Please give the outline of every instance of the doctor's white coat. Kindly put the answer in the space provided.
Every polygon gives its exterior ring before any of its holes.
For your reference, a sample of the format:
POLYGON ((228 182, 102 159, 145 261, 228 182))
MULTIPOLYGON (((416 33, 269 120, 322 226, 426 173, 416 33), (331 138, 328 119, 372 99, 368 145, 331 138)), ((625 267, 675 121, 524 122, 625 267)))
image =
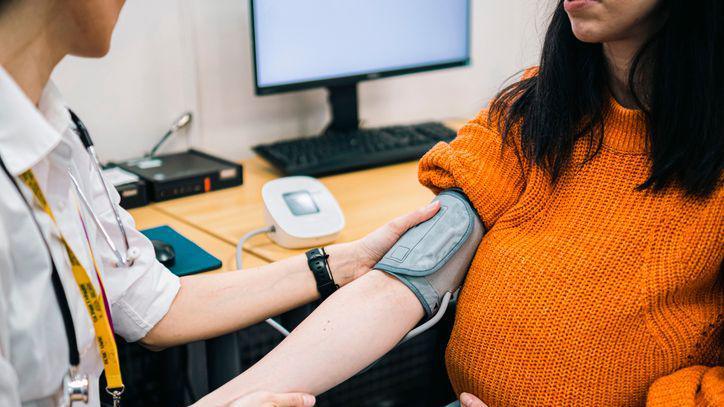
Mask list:
MULTIPOLYGON (((66 253, 58 237, 62 233, 98 287, 81 218, 85 219, 88 236, 98 263, 110 304, 115 332, 129 341, 140 340, 166 314, 179 288, 179 279, 156 261, 151 243, 135 229, 132 218, 122 209, 121 214, 132 247, 139 248, 141 255, 130 268, 114 267, 114 258, 88 213, 81 209, 67 171, 77 178, 105 227, 117 245, 123 246, 120 232, 97 175, 92 170, 90 159, 74 131, 69 114, 57 90, 50 83, 44 90, 37 108, 0 66, 0 156, 14 177, 32 167, 58 221, 58 228, 34 202, 31 192, 19 181, 26 200, 31 203, 58 269, 72 313, 81 357, 81 371, 91 377, 90 406, 98 406, 98 378, 103 368, 94 339, 93 326, 72 275, 66 253)), ((26 206, 6 175, 0 172, 0 407, 55 405, 62 379, 68 368, 68 346, 61 315, 51 282, 51 265, 46 248, 26 206)), ((116 206, 119 200, 118 195, 112 190, 116 206)))

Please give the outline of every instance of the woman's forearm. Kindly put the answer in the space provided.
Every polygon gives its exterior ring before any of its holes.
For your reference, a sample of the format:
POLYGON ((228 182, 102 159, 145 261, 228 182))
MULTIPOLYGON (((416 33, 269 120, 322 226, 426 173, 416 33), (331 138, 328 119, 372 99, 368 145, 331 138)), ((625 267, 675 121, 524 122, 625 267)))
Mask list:
POLYGON ((199 405, 224 405, 250 392, 261 389, 276 392, 298 391, 318 394, 345 380, 367 366, 393 348, 405 334, 411 330, 424 314, 422 307, 413 293, 396 279, 378 271, 372 271, 337 292, 322 304, 294 330, 292 334, 254 366, 200 401, 199 405))
MULTIPOLYGON (((181 278, 181 287, 169 310, 162 320, 142 339, 142 343, 151 348, 161 348, 213 337, 237 330, 310 302, 318 298, 316 283, 304 255, 298 255, 284 260, 260 267, 230 272, 195 275, 181 278)), ((354 267, 350 264, 354 259, 349 246, 336 245, 328 248, 330 267, 334 270, 354 267)), ((340 276, 353 273, 338 273, 336 279, 340 276)), ((343 285, 349 281, 337 281, 343 285)))

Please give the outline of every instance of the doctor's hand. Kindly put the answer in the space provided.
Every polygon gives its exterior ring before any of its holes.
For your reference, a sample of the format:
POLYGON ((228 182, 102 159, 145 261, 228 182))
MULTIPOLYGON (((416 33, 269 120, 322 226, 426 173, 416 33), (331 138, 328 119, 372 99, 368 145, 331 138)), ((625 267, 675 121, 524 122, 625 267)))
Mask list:
POLYGON ((311 407, 315 405, 315 399, 313 395, 302 393, 275 393, 264 391, 258 391, 242 397, 229 404, 229 407, 311 407))
POLYGON ((373 267, 408 229, 431 218, 438 212, 440 204, 436 201, 414 211, 396 218, 357 241, 329 246, 326 250, 329 255, 329 263, 335 282, 341 286, 348 283, 370 271, 373 267))

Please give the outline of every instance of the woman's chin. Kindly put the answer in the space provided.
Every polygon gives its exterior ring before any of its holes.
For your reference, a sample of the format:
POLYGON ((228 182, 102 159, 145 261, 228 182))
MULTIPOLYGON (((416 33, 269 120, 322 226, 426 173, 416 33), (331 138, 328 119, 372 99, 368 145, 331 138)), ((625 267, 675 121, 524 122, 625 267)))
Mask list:
POLYGON ((588 43, 598 43, 605 42, 605 37, 597 27, 593 24, 587 22, 583 22, 579 23, 572 22, 572 30, 575 37, 580 41, 588 43))

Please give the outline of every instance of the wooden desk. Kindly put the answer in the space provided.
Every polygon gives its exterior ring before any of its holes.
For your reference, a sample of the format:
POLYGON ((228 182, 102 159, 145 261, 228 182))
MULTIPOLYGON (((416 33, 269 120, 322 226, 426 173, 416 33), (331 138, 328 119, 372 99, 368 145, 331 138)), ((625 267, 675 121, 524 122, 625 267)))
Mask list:
MULTIPOLYGON (((148 206, 135 209, 129 211, 136 222, 137 229, 144 229, 164 225, 168 225, 222 261, 222 266, 221 271, 235 269, 235 246, 213 236, 193 226, 166 214, 153 206, 148 206)), ((268 262, 250 253, 245 253, 244 262, 244 267, 254 267, 263 265, 268 263, 268 262)))
MULTIPOLYGON (((324 177, 320 179, 337 199, 346 217, 346 225, 337 242, 347 242, 360 238, 395 217, 415 209, 429 202, 433 196, 431 192, 419 184, 417 177, 417 161, 324 177)), ((282 175, 267 163, 259 158, 255 157, 244 161, 244 186, 158 203, 154 207, 172 217, 192 225, 217 238, 234 245, 243 234, 264 226, 264 208, 261 196, 261 189, 264 183, 282 175)), ((269 261, 276 261, 304 251, 288 250, 276 245, 267 236, 259 236, 246 243, 245 250, 269 261)), ((445 122, 449 127, 457 129, 465 122, 459 120, 445 122)))

